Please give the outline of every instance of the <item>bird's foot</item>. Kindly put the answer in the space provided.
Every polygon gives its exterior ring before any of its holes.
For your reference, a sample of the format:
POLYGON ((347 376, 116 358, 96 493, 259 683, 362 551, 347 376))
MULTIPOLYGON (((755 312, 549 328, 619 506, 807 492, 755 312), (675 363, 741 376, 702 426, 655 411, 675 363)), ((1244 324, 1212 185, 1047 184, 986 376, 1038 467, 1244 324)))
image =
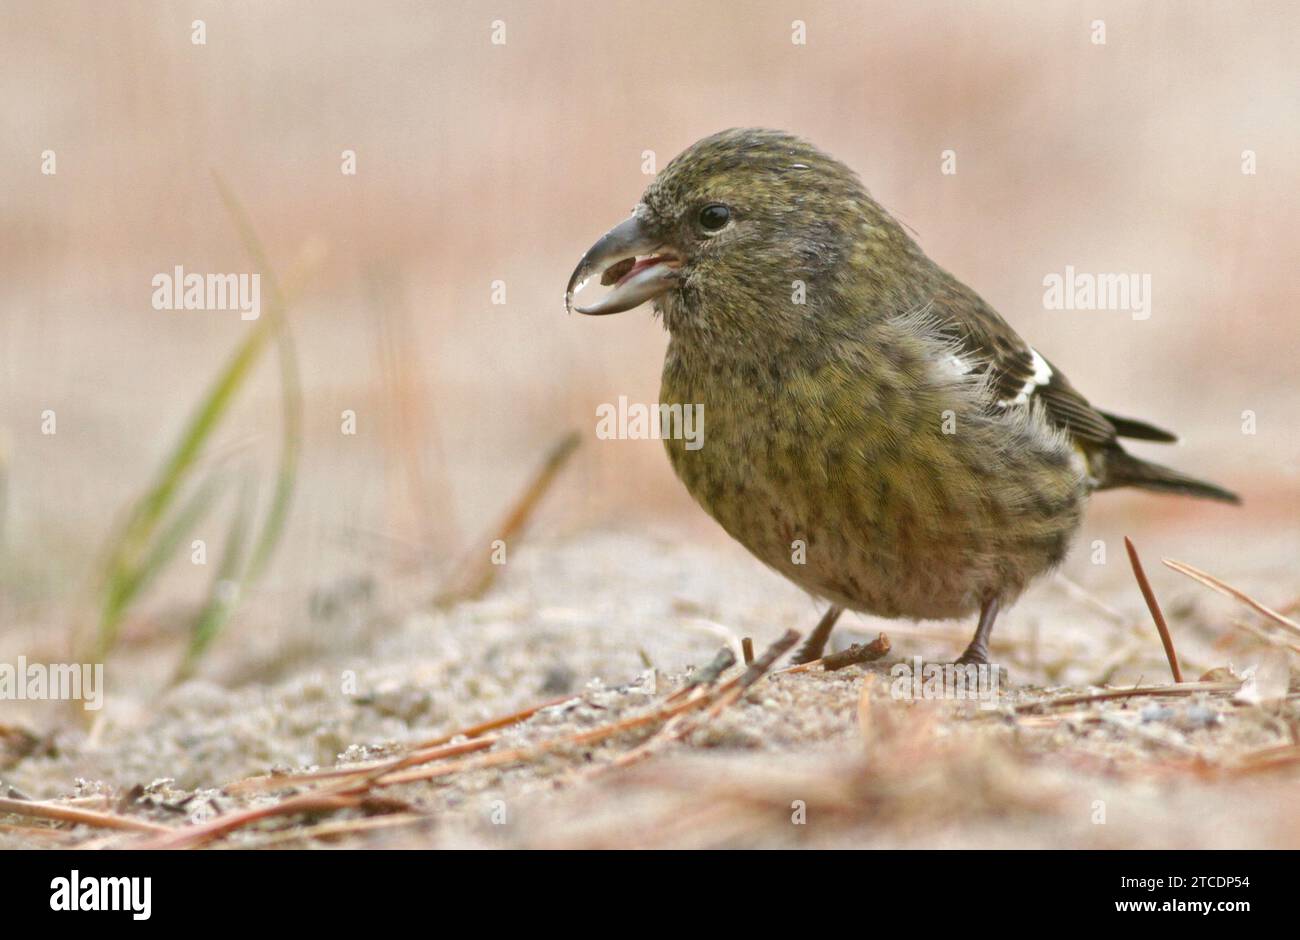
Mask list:
POLYGON ((954 665, 963 667, 967 666, 986 667, 991 681, 996 683, 995 687, 1009 685, 1009 674, 1005 667, 999 664, 993 664, 990 660, 986 645, 972 643, 960 657, 955 661, 954 665))
POLYGON ((972 643, 956 661, 956 665, 989 665, 990 661, 988 651, 985 645, 980 643, 972 643))
POLYGON ((835 624, 843 612, 843 607, 831 606, 791 659, 791 664, 800 665, 821 659, 824 653, 835 624))
POLYGON ((825 648, 825 643, 814 643, 811 636, 808 641, 801 645, 791 657, 790 661, 791 665, 801 665, 821 659, 825 648))

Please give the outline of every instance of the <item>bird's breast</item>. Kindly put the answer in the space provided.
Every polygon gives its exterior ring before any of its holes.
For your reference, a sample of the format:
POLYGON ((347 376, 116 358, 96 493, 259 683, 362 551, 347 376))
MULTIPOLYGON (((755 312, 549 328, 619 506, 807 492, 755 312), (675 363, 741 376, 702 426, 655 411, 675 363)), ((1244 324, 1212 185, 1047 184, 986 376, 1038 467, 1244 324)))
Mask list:
POLYGON ((808 590, 848 606, 889 616, 946 617, 968 614, 989 589, 1015 595, 1032 576, 1062 559, 1078 520, 1085 492, 1076 465, 1061 459, 1048 439, 1011 440, 1016 432, 957 400, 949 402, 888 375, 847 368, 843 362, 808 370, 790 366, 778 371, 670 357, 665 364, 661 401, 701 406, 706 431, 701 447, 690 451, 682 440, 665 440, 672 467, 696 501, 754 555, 808 590), (957 434, 944 434, 944 411, 954 411, 957 434))

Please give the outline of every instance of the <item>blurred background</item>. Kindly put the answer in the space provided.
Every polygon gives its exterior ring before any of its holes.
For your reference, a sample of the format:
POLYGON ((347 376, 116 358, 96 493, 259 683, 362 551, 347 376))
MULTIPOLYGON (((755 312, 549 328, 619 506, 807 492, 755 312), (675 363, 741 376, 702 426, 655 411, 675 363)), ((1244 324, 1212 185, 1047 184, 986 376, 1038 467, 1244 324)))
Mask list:
MULTIPOLYGON (((625 215, 647 183, 646 150, 659 168, 698 138, 728 126, 763 125, 795 131, 856 168, 875 197, 908 224, 928 254, 978 291, 1099 406, 1179 430, 1185 442, 1161 460, 1242 492, 1241 511, 1144 495, 1110 494, 1097 499, 1066 574, 1093 582, 1088 544, 1102 538, 1120 560, 1119 534, 1249 581, 1294 569, 1300 516, 1295 362, 1300 330, 1296 257, 1300 121, 1295 44, 1300 8, 1268 3, 689 2, 122 2, 43 0, 0 7, 0 461, 0 654, 56 657, 77 625, 98 617, 104 554, 229 358, 257 327, 233 311, 153 310, 151 278, 178 265, 197 273, 258 271, 214 181, 214 170, 243 205, 275 271, 299 274, 288 317, 302 390, 302 444, 284 538, 222 643, 261 645, 269 659, 315 629, 311 612, 341 596, 420 598, 434 593, 457 558, 487 552, 496 524, 557 438, 575 428, 581 445, 532 521, 540 545, 606 530, 656 533, 662 545, 706 546, 702 557, 749 565, 675 482, 657 441, 597 441, 594 409, 604 401, 655 401, 666 334, 646 309, 600 320, 565 316, 560 296, 571 269, 594 238, 625 215), (1151 274, 1151 313, 1044 310, 1043 278, 1066 269, 1151 274), (941 173, 943 151, 956 152, 956 174, 941 173), (356 412, 356 434, 340 432, 346 410, 356 412), (347 150, 356 152, 356 175, 340 172, 347 150), (57 433, 42 433, 45 411, 57 414, 57 433), (42 173, 43 152, 54 151, 57 172, 42 173), (1243 174, 1243 151, 1253 151, 1257 171, 1243 174)), ((121 642, 181 630, 206 592, 241 491, 261 508, 271 504, 282 438, 281 366, 269 347, 205 445, 189 485, 217 472, 233 479, 188 536, 208 541, 209 568, 189 564, 185 548, 129 607, 121 642)), ((602 559, 579 549, 564 556, 588 575, 602 559)), ((680 593, 671 565, 653 574, 680 593)), ((754 562, 756 583, 775 582, 754 562)))

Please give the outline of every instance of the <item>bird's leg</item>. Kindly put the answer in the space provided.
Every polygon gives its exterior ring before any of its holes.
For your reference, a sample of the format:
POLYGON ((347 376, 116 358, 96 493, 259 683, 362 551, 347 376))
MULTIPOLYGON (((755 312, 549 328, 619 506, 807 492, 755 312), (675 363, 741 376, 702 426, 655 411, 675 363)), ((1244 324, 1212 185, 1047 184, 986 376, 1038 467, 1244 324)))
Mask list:
POLYGON ((975 664, 989 664, 988 641, 1000 607, 1000 599, 996 596, 991 596, 985 600, 981 607, 980 618, 973 638, 965 651, 957 661, 958 665, 975 664))
POLYGON ((832 631, 844 608, 832 605, 823 616, 808 638, 796 652, 791 661, 795 664, 807 663, 821 658, 832 631))

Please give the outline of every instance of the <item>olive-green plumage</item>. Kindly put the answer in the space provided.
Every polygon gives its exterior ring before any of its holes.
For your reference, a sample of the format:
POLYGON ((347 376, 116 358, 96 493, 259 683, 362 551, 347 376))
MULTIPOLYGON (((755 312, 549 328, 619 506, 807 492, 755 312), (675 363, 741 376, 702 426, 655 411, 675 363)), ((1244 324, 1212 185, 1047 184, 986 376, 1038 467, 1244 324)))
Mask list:
POLYGON ((795 137, 771 130, 730 130, 704 139, 673 160, 647 190, 634 218, 639 245, 654 245, 661 264, 654 302, 671 335, 663 372, 661 402, 704 405, 705 446, 690 450, 681 439, 665 441, 672 466, 697 502, 758 558, 831 604, 890 617, 952 618, 1013 600, 1031 579, 1063 560, 1092 489, 1131 485, 1235 501, 1233 494, 1130 456, 1117 435, 1167 441, 1173 436, 1143 423, 1098 412, 971 290, 935 265, 844 165, 795 137))

